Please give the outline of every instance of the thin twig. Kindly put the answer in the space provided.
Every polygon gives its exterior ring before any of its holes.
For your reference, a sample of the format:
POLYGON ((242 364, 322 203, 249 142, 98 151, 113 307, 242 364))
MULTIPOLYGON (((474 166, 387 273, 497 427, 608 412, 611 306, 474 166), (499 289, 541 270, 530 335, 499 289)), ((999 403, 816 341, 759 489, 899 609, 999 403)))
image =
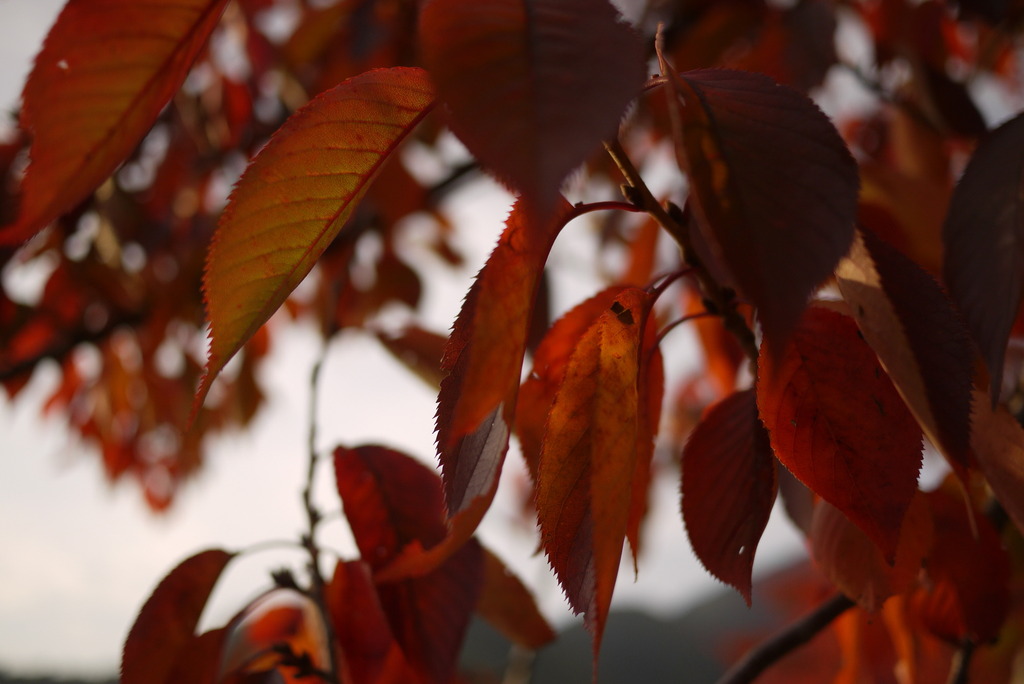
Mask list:
POLYGON ((947 681, 948 684, 968 684, 970 665, 975 648, 975 644, 969 639, 964 639, 959 649, 952 659, 951 667, 949 677, 947 681))
POLYGON ((771 638, 759 644, 747 653, 719 679, 717 684, 746 684, 753 681, 769 667, 800 646, 808 642, 844 612, 853 606, 854 602, 843 594, 837 594, 820 605, 816 609, 771 638))
POLYGON ((336 639, 331 618, 325 600, 325 581, 319 565, 320 549, 316 542, 315 533, 323 517, 313 501, 313 490, 318 456, 316 448, 319 379, 326 351, 322 350, 311 371, 310 388, 308 446, 308 463, 305 487, 303 491, 302 498, 308 521, 308 531, 302 536, 302 543, 309 557, 309 570, 312 584, 311 596, 321 613, 326 628, 328 644, 328 654, 327 681, 333 684, 342 684, 335 660, 334 646, 336 639))
POLYGON ((691 242, 688 229, 682 219, 681 212, 673 206, 666 208, 656 199, 618 140, 605 142, 606 149, 624 177, 626 184, 623 188, 626 198, 651 215, 675 240, 681 251, 684 262, 691 267, 705 297, 722 318, 724 326, 736 337, 749 360, 756 367, 758 351, 755 335, 742 315, 737 311, 735 293, 719 284, 700 260, 691 242))

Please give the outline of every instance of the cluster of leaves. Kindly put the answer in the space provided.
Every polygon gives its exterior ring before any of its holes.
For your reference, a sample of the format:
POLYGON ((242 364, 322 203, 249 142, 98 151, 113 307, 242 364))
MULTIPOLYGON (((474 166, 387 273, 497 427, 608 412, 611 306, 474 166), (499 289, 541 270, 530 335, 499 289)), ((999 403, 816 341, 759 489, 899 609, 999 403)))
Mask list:
POLYGON ((583 614, 599 649, 626 540, 637 558, 659 438, 681 463, 682 514, 692 547, 708 571, 750 599, 752 560, 777 496, 807 539, 817 569, 846 598, 828 604, 834 613, 855 604, 835 626, 841 654, 829 672, 844 681, 932 681, 953 667, 981 682, 1008 680, 1021 650, 1024 505, 1024 406, 1016 328, 1024 282, 1024 114, 990 130, 976 103, 980 83, 1005 96, 1021 91, 1016 32, 1024 15, 1014 3, 804 0, 782 6, 757 0, 623 3, 629 22, 606 0, 278 0, 70 0, 51 31, 25 88, 18 136, 0 154, 9 177, 0 240, 7 269, 37 267, 47 282, 34 302, 3 294, 0 376, 14 395, 44 358, 57 359, 63 375, 50 406, 64 407, 74 428, 100 443, 110 476, 135 473, 155 508, 168 505, 178 481, 199 466, 202 437, 211 428, 250 420, 260 402, 252 372, 269 344, 265 323, 281 308, 316 319, 325 336, 360 328, 374 334, 385 306, 418 306, 421 275, 399 246, 410 217, 431 217, 430 250, 457 263, 440 199, 462 176, 482 169, 519 195, 500 240, 472 286, 448 339, 416 327, 381 340, 440 383, 436 429, 441 478, 383 446, 336 450, 337 488, 362 556, 321 577, 310 504, 310 587, 291 582, 249 606, 226 628, 193 635, 210 589, 234 554, 207 550, 173 570, 143 609, 126 645, 123 681, 244 680, 268 671, 352 682, 449 681, 470 614, 477 610, 530 649, 551 637, 527 593, 473 537, 495 494, 513 433, 531 474, 540 543, 573 611, 583 614), (605 288, 550 323, 544 271, 553 243, 569 222, 585 215, 599 223, 606 248, 629 256, 605 288), (667 386, 660 342, 680 322, 695 327, 707 371, 667 386), (846 77, 871 104, 827 118, 806 93, 831 91, 846 77), (925 440, 950 473, 937 489, 919 488, 925 440), (446 169, 434 184, 421 180, 403 150, 427 150, 446 169), (874 57, 856 64, 836 49, 839 31, 856 36, 874 57), (672 190, 653 195, 650 167, 673 157, 672 190), (622 195, 572 203, 560 193, 575 170, 584 200, 620 184, 622 195), (437 153, 450 130, 473 155, 467 166, 437 153), (195 353, 203 302, 211 338, 204 371, 195 353), (657 249, 659 234, 678 246, 670 258, 657 249), (311 294, 291 296, 315 268, 311 294))

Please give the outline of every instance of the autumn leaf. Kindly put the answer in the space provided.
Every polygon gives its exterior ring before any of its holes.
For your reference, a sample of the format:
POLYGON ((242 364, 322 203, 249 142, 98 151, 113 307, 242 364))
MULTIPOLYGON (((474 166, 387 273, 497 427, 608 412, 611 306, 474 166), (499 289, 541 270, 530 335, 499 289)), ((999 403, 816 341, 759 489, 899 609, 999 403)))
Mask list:
POLYGON ((1020 190, 1024 177, 1024 158, 1018 153, 1024 143, 1024 115, 1019 115, 992 132, 979 144, 954 191, 943 233, 945 248, 944 276, 952 297, 959 307, 988 366, 993 402, 999 397, 1005 351, 1011 328, 1019 310, 1024 282, 1024 203, 1020 190))
POLYGON ((1024 530, 1024 429, 1015 417, 1003 406, 993 408, 983 392, 975 390, 973 397, 973 405, 971 443, 973 452, 990 487, 1018 530, 1024 530))
POLYGON ((757 546, 771 513, 777 492, 776 464, 766 432, 758 417, 755 393, 752 389, 735 393, 710 408, 690 436, 682 455, 682 512, 693 550, 706 569, 718 579, 735 587, 750 605, 752 567, 757 546))
POLYGON ((646 74, 643 43, 607 0, 433 0, 423 5, 419 30, 423 59, 450 111, 450 127, 489 171, 534 202, 533 209, 545 214, 552 208, 562 180, 604 140, 612 137, 628 103, 638 94, 646 74))
POLYGON ((802 483, 840 510, 876 543, 888 563, 894 560, 904 514, 914 495, 921 462, 921 431, 872 351, 860 336, 854 320, 830 309, 814 307, 808 309, 780 358, 762 354, 757 387, 758 406, 776 456, 802 483))
POLYGON ((653 298, 640 289, 627 288, 586 328, 572 349, 547 420, 536 475, 536 503, 543 547, 574 612, 583 612, 594 637, 595 653, 601 641, 630 516, 639 416, 638 382, 640 337, 653 298))
POLYGON ((967 332, 951 303, 933 278, 910 260, 869 232, 859 230, 850 254, 842 260, 836 270, 837 283, 854 316, 863 335, 873 349, 909 408, 931 440, 964 480, 970 459, 970 403, 974 354, 967 332))
POLYGON ((209 252, 204 282, 211 341, 206 371, 194 402, 199 407, 216 375, 245 342, 264 324, 308 273, 322 253, 342 229, 382 165, 433 106, 433 93, 424 71, 410 68, 394 68, 371 71, 349 80, 324 93, 296 112, 275 134, 246 170, 228 201, 209 252))
POLYGON ((912 501, 904 518, 894 562, 892 566, 884 559, 877 546, 839 510, 824 500, 815 504, 810 535, 812 554, 817 564, 837 587, 866 610, 872 612, 878 611, 889 597, 903 593, 912 587, 931 548, 934 535, 934 528, 928 501, 920 492, 912 501))
POLYGON ((21 208, 16 222, 0 230, 0 244, 15 245, 28 239, 54 219, 73 208, 106 180, 139 143, 182 82, 218 21, 228 0, 73 0, 67 3, 48 35, 24 89, 21 125, 32 133, 31 160, 22 183, 21 208))
MULTIPOLYGON (((345 514, 363 558, 374 570, 385 567, 403 546, 415 541, 419 547, 432 547, 445 536, 444 511, 440 480, 433 471, 405 454, 379 446, 363 446, 355 449, 337 448, 334 456, 337 484, 345 514)), ((438 566, 413 578, 382 582, 379 575, 374 577, 381 606, 393 633, 410 665, 430 682, 448 683, 454 671, 456 660, 484 581, 484 560, 482 548, 474 539, 461 545, 438 566)))
POLYGON ((382 577, 389 579, 427 572, 471 537, 494 497, 507 448, 509 432, 514 415, 521 371, 543 267, 552 244, 562 227, 576 214, 563 199, 555 217, 540 223, 522 200, 516 204, 500 240, 467 295, 443 354, 441 368, 445 375, 438 398, 437 425, 438 450, 449 517, 449 535, 443 542, 427 550, 410 545, 382 577))
POLYGON ((192 556, 181 563, 164 578, 139 612, 125 643, 121 666, 121 683, 126 684, 160 684, 167 682, 186 646, 193 639, 196 626, 214 586, 228 562, 235 555, 219 549, 210 549, 192 556))
POLYGON ((755 304, 770 350, 779 354, 815 289, 829 276, 852 242, 858 187, 857 166, 828 118, 805 96, 760 74, 726 70, 697 70, 669 76, 670 110, 676 121, 677 157, 690 182, 690 198, 698 226, 719 260, 724 263, 745 297, 755 304))

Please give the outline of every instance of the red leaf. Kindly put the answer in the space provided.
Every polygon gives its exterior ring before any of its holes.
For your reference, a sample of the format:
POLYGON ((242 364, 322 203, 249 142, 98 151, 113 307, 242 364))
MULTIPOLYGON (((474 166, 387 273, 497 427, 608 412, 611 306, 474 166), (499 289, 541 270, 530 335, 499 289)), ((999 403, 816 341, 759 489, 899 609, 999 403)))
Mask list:
POLYGON ((376 571, 388 564, 403 547, 414 541, 428 547, 437 544, 445 535, 443 500, 440 481, 430 468, 402 453, 379 446, 363 446, 352 449, 340 447, 335 450, 334 459, 337 486, 346 516, 363 559, 376 571))
POLYGON ((17 244, 29 238, 51 221, 74 207, 112 174, 150 128, 160 112, 181 85, 198 54, 217 23, 227 0, 72 0, 67 3, 47 37, 23 92, 22 125, 32 133, 31 161, 22 184, 21 210, 16 222, 0 231, 0 244, 17 244))
POLYGON ((382 345, 394 356, 431 387, 438 388, 444 376, 440 367, 443 350, 447 342, 447 337, 414 325, 395 333, 378 332, 377 336, 382 345))
POLYGON ((638 411, 636 457, 636 468, 633 475, 633 490, 626 535, 632 552, 635 572, 637 568, 641 539, 641 526, 647 514, 649 503, 648 498, 652 480, 652 467, 656 440, 659 430, 665 383, 663 357, 657 345, 657 322, 655 316, 649 316, 647 328, 644 334, 638 381, 638 411))
POLYGON ((533 595, 501 560, 491 552, 484 550, 484 580, 477 611, 480 615, 512 642, 525 648, 535 650, 555 639, 555 633, 539 611, 533 595))
POLYGON ((923 562, 931 548, 934 529, 928 502, 923 494, 918 494, 911 502, 904 519, 893 565, 887 563, 874 543, 839 510, 825 501, 819 501, 815 507, 810 535, 813 557, 826 575, 837 587, 866 610, 873 612, 879 610, 886 599, 909 589, 917 578, 923 562))
POLYGON ((853 234, 858 186, 857 166, 830 121, 809 98, 760 74, 725 70, 696 70, 670 78, 674 93, 683 99, 669 110, 678 119, 677 156, 691 183, 691 202, 701 231, 744 294, 755 305, 772 353, 780 352, 811 295, 832 272, 839 259, 847 253, 853 234), (781 192, 776 180, 780 178, 791 179, 781 192))
POLYGON ((615 9, 605 0, 433 0, 423 6, 419 33, 425 62, 443 100, 449 105, 452 129, 481 163, 506 183, 537 203, 533 208, 544 214, 553 206, 561 181, 605 139, 612 137, 628 103, 638 94, 645 76, 644 44, 630 27, 620 22, 615 9))
POLYGON ((809 308, 781 357, 762 354, 757 389, 758 405, 777 458, 813 491, 842 511, 877 544, 888 562, 894 560, 903 516, 913 497, 921 462, 921 431, 870 348, 860 336, 853 320, 827 308, 809 308))
POLYGON ((522 202, 518 202, 496 247, 475 281, 455 323, 442 360, 442 371, 447 372, 439 393, 437 419, 438 447, 449 517, 449 533, 443 542, 424 552, 422 548, 409 547, 380 578, 391 579, 427 572, 471 537, 494 497, 508 444, 509 429, 513 419, 522 364, 543 266, 555 237, 576 212, 562 199, 557 216, 540 224, 522 202))
POLYGON ((224 568, 235 555, 219 549, 210 549, 188 558, 171 571, 160 583, 140 611, 125 643, 121 667, 121 683, 126 684, 161 684, 169 681, 169 676, 182 656, 184 649, 193 639, 195 628, 213 588, 224 568))
POLYGON ((586 329, 574 345, 548 418, 537 470, 537 507, 543 547, 574 612, 584 612, 588 626, 593 631, 595 651, 599 647, 619 565, 632 503, 632 483, 636 467, 636 448, 639 416, 638 395, 639 349, 641 334, 652 301, 648 292, 628 287, 586 329))
POLYGON ((367 72, 323 93, 291 116, 249 166, 230 197, 209 252, 204 282, 211 341, 206 371, 194 405, 199 407, 216 375, 249 338, 264 324, 308 273, 322 253, 337 236, 385 162, 433 106, 433 92, 424 72, 418 69, 398 68, 367 72))
POLYGON ((993 402, 999 395, 1006 344, 1020 305, 1024 278, 1024 200, 1020 190, 1024 177, 1024 158, 1018 153, 1024 144, 1024 115, 1019 115, 991 133, 978 146, 953 194, 943 233, 945 248, 944 277, 953 299, 957 303, 988 366, 993 402))
POLYGON ((925 432, 963 479, 969 462, 970 438, 970 400, 974 355, 967 332, 953 307, 933 278, 911 261, 869 232, 859 230, 849 256, 842 260, 836 271, 839 288, 852 310, 862 334, 875 351, 899 392, 925 432))
POLYGON ((428 574, 412 579, 377 586, 380 600, 396 638, 410 664, 429 682, 447 684, 452 680, 458 656, 484 581, 484 562, 482 549, 475 540, 470 540, 444 561, 442 565, 428 574))
POLYGON ((415 677, 394 637, 378 596, 368 565, 360 561, 338 562, 333 577, 325 589, 325 600, 334 626, 337 642, 343 653, 343 681, 353 684, 407 684, 415 677))
POLYGON ((972 512, 973 522, 968 516, 967 507, 974 504, 964 501, 963 490, 948 479, 942 487, 928 494, 935 522, 935 544, 926 562, 928 581, 926 587, 915 594, 912 603, 930 629, 938 636, 958 645, 967 636, 976 644, 986 643, 995 639, 1007 614, 1010 603, 1010 561, 997 533, 983 514, 977 508, 972 512))
MULTIPOLYGON (((345 513, 364 561, 376 571, 388 565, 404 546, 414 543, 419 548, 435 546, 445 535, 444 514, 440 480, 432 470, 404 454, 378 446, 365 446, 354 449, 338 448, 335 452, 336 478, 345 513)), ((413 579, 382 583, 379 574, 375 579, 381 604, 396 639, 411 666, 432 682, 449 682, 453 673, 456 659, 483 583, 484 562, 481 548, 475 540, 470 540, 448 555, 441 564, 413 579)))
POLYGON ((711 407, 691 435, 682 454, 682 512, 693 550, 706 569, 718 579, 735 587, 749 604, 755 551, 770 516, 777 492, 776 465, 767 434, 758 417, 755 393, 751 388, 734 394, 711 407))
POLYGON ((194 637, 181 649, 181 653, 187 653, 187 657, 178 659, 166 681, 176 684, 180 682, 188 682, 192 684, 219 684, 223 681, 220 676, 221 655, 226 634, 226 628, 219 628, 194 637))

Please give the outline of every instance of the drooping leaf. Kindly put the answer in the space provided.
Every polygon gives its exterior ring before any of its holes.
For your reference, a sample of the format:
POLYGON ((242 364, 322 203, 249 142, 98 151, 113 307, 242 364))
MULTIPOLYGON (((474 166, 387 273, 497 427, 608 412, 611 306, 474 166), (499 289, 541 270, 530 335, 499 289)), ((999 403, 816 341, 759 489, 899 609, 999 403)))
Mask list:
POLYGON ((720 261, 725 264, 746 298, 755 304, 771 351, 780 352, 813 291, 830 275, 840 258, 847 253, 853 236, 858 186, 857 166, 831 122, 807 97, 760 74, 726 70, 696 70, 668 78, 674 105, 669 108, 677 122, 677 156, 691 183, 690 197, 698 225, 720 261), (777 179, 789 179, 781 192, 777 179))
POLYGON ((758 416, 754 389, 735 393, 710 408, 689 438, 682 455, 682 511, 692 548, 704 567, 718 579, 735 587, 749 604, 755 551, 771 513, 777 492, 776 463, 767 434, 758 416))
POLYGON ((650 293, 628 287, 595 319, 574 345, 547 421, 537 469, 536 503, 543 547, 574 612, 585 612, 586 623, 594 634, 595 654, 599 647, 621 558, 632 503, 638 424, 638 378, 641 335, 652 300, 650 293))
POLYGON ((921 431, 872 351, 860 336, 854 320, 828 308, 812 307, 806 312, 781 357, 762 354, 757 385, 758 406, 777 458, 813 491, 840 510, 876 543, 888 562, 894 561, 903 516, 917 488, 917 478, 921 463, 921 431))
MULTIPOLYGON (((364 561, 375 571, 387 566, 403 547, 414 543, 419 548, 433 548, 445 535, 444 510, 440 479, 433 471, 405 454, 378 446, 364 446, 353 449, 339 447, 335 452, 336 478, 345 513, 364 561)), ((484 561, 482 548, 474 539, 465 542, 429 571, 412 578, 381 582, 380 576, 375 577, 379 599, 393 634, 408 662, 426 681, 443 684, 451 680, 458 654, 483 584, 484 561)))
POLYGON ((541 275, 552 243, 563 226, 574 216, 574 210, 562 199, 555 217, 540 223, 522 201, 516 204, 498 244, 467 295, 444 352, 442 371, 447 373, 438 396, 437 439, 449 519, 449 535, 444 541, 427 550, 410 546, 385 574, 385 578, 428 572, 472 535, 495 495, 515 409, 522 364, 541 275))
POLYGON ((441 361, 447 337, 414 325, 394 333, 378 333, 377 337, 381 343, 394 357, 400 361, 431 387, 438 388, 444 376, 441 370, 441 361))
POLYGON ((425 63, 437 85, 440 97, 448 104, 452 129, 487 169, 536 204, 532 208, 545 214, 553 205, 563 178, 605 139, 612 137, 628 103, 638 94, 646 74, 643 45, 638 35, 618 18, 616 9, 606 0, 433 0, 423 6, 419 34, 425 63))
POLYGON ((234 554, 218 549, 209 549, 188 558, 171 571, 159 584, 138 614, 125 643, 121 666, 121 683, 126 684, 162 684, 167 681, 184 649, 194 636, 194 631, 212 590, 223 570, 234 554))
POLYGON ((912 586, 931 548, 934 532, 930 509, 924 495, 919 493, 912 501, 904 518, 894 564, 890 565, 882 556, 875 544, 839 510, 825 501, 820 501, 815 505, 810 536, 813 556, 817 564, 837 587, 867 611, 876 612, 890 596, 903 593, 912 586))
POLYGON ((230 198, 210 248, 204 282, 211 341, 206 373, 195 399, 198 407, 216 375, 249 337, 266 322, 310 270, 331 241, 336 237, 384 163, 433 106, 433 92, 425 73, 417 68, 394 68, 368 72, 334 87, 299 110, 277 131, 243 175, 230 198))
POLYGON ((484 580, 477 611, 480 615, 512 642, 529 649, 537 649, 554 640, 556 635, 539 610, 532 594, 502 561, 490 551, 484 550, 484 580))
POLYGON ((1024 282, 1024 197, 1020 189, 1024 179, 1024 159, 1019 152, 1024 143, 1024 115, 1018 115, 989 134, 977 147, 954 192, 943 232, 945 248, 944 276, 952 297, 959 307, 988 366, 993 402, 1000 392, 1005 350, 1010 330, 1019 310, 1024 282))
POLYGON ((20 213, 16 222, 0 230, 1 244, 19 244, 72 208, 105 181, 143 138, 174 93, 178 90, 218 20, 228 0, 72 0, 66 4, 47 37, 23 92, 22 126, 32 133, 30 163, 23 180, 20 213))
POLYGON ((974 355, 967 332, 952 305, 933 278, 904 256, 869 232, 859 230, 850 254, 841 261, 836 271, 838 285, 868 343, 872 346, 899 392, 925 432, 963 479, 969 462, 970 440, 970 402, 974 355))

